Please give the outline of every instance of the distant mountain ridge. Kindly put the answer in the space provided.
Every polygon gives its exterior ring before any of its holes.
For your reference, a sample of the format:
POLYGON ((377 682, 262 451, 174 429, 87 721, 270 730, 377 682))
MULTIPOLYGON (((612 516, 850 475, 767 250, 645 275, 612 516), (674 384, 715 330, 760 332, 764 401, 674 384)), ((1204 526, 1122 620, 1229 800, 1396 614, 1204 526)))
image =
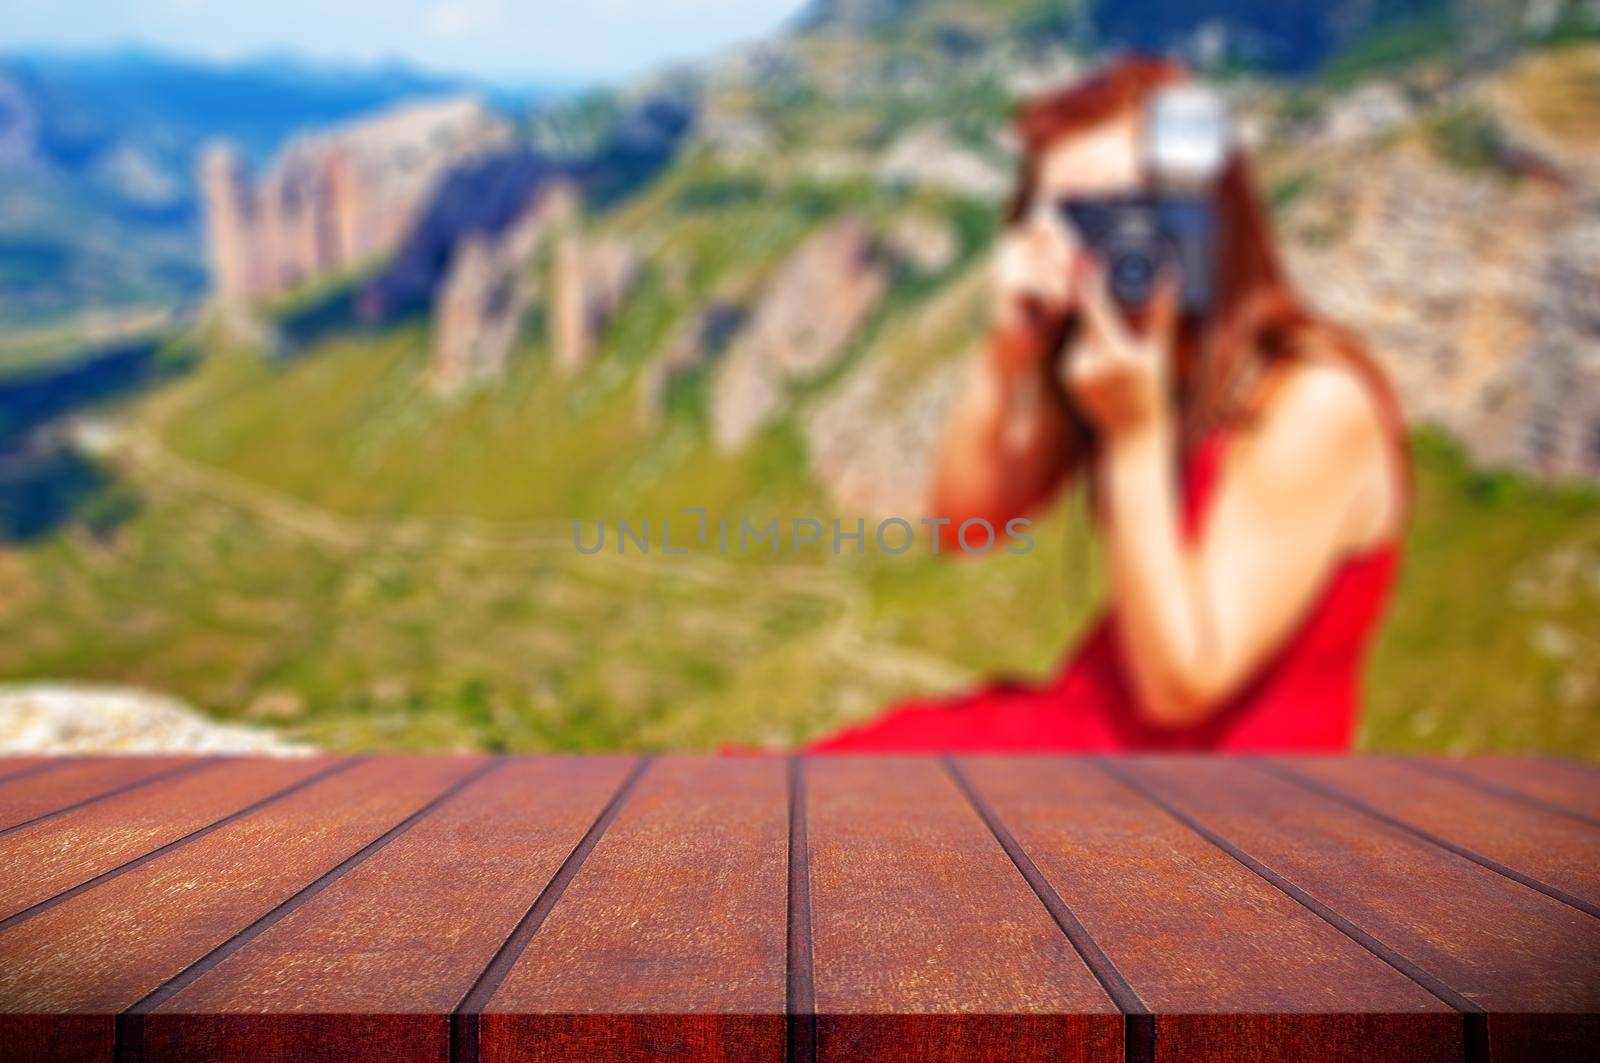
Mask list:
POLYGON ((1390 53, 1427 47, 1480 54, 1511 46, 1525 38, 1556 32, 1571 22, 1595 20, 1581 0, 1189 0, 994 0, 978 5, 951 0, 814 0, 792 23, 801 34, 834 33, 886 36, 920 32, 959 46, 962 36, 987 31, 1025 43, 1047 40, 1086 50, 1134 50, 1182 54, 1210 65, 1239 64, 1275 74, 1297 76, 1317 73, 1349 51, 1371 49, 1390 53))

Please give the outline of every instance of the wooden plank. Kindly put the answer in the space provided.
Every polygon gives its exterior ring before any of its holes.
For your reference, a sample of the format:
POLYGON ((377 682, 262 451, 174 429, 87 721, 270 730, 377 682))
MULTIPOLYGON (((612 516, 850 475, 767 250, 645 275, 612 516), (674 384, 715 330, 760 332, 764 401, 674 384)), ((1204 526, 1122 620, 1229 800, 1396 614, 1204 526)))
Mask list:
POLYGON ((1538 807, 1583 817, 1600 827, 1600 768, 1554 757, 1441 757, 1437 758, 1408 758, 1402 762, 1417 770, 1434 772, 1457 778, 1500 795, 1533 802, 1538 807))
POLYGON ((98 758, 73 761, 44 773, 23 775, 8 782, 0 782, 0 831, 12 830, 39 817, 66 809, 174 771, 199 767, 204 762, 196 758, 131 756, 98 758))
POLYGON ((1461 847, 1514 875, 1522 875, 1525 884, 1546 890, 1600 918, 1600 830, 1578 821, 1552 815, 1445 778, 1420 773, 1392 761, 1337 758, 1296 758, 1279 769, 1313 781, 1444 843, 1461 847))
POLYGON ((337 763, 327 757, 220 760, 199 770, 158 781, 0 837, 0 865, 9 872, 0 882, 0 923, 26 909, 147 854, 244 807, 295 784, 337 763))
POLYGON ((1122 1060, 1125 1025, 1117 1007, 997 841, 937 761, 926 759, 817 758, 806 763, 806 787, 817 1058, 939 1061, 1122 1060))
POLYGON ((1372 1061, 1461 1060, 1463 1023, 1458 1012, 1110 774, 1083 760, 985 758, 961 762, 960 769, 1143 1003, 1155 1014, 1155 1057, 1175 1061, 1362 1059, 1372 1061))
POLYGON ((439 805, 430 815, 144 1016, 144 1060, 254 1060, 264 1056, 296 1060, 449 1059, 449 1016, 615 791, 634 762, 627 758, 542 758, 505 761, 439 805))
POLYGON ((74 758, 63 756, 0 756, 0 783, 9 782, 19 778, 33 776, 63 765, 74 762, 74 758))
POLYGON ((1377 946, 1392 951, 1400 964, 1415 967, 1415 976, 1469 1015, 1469 1038, 1482 1039, 1483 1012, 1487 1012, 1487 1038, 1497 1062, 1525 1058, 1563 1059, 1561 1046, 1593 1033, 1600 1008, 1600 981, 1592 976, 1600 949, 1600 921, 1417 837, 1251 764, 1199 758, 1139 758, 1120 769, 1169 806, 1284 881, 1377 946), (1500 1015, 1538 1015, 1537 1022, 1500 1022, 1500 1015))
POLYGON ((396 757, 362 763, 338 773, 74 897, 0 933, 0 1043, 15 1046, 32 1059, 83 1058, 78 1054, 57 1056, 51 1025, 16 1021, 18 1016, 95 1014, 97 1034, 110 1041, 113 1015, 134 1005, 394 825, 482 765, 480 759, 396 757), (20 1041, 31 1030, 36 1040, 20 1041))
POLYGON ((787 779, 783 761, 668 758, 653 763, 484 1006, 478 1028, 482 1060, 782 1059, 785 1021, 787 779))

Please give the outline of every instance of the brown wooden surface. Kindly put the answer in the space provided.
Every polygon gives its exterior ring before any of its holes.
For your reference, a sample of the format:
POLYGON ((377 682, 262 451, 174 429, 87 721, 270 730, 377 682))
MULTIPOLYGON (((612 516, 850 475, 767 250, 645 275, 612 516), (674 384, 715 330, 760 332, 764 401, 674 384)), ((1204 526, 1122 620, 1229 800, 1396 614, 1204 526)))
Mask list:
MULTIPOLYGON (((0 885, 0 920, 4 920, 171 843, 328 768, 327 758, 299 758, 211 764, 158 785, 143 786, 114 801, 99 801, 0 836, 0 866, 8 870, 0 885)), ((49 780, 39 779, 37 784, 44 795, 49 780)))
POLYGON ((1537 807, 1578 816, 1600 826, 1600 767, 1546 757, 1512 757, 1508 758, 1422 758, 1409 762, 1414 769, 1460 780, 1499 796, 1533 803, 1537 807))
POLYGON ((1450 779, 1420 774, 1397 762, 1353 763, 1338 759, 1308 758, 1294 762, 1294 771, 1428 836, 1431 841, 1454 846, 1528 877, 1586 908, 1600 918, 1600 832, 1585 824, 1504 799, 1450 779))
POLYGON ((1255 860, 1348 924, 1347 932, 1388 954, 1389 963, 1417 972, 1412 977, 1464 1015, 1483 1015, 1495 1059, 1545 1058, 1558 1046, 1591 1029, 1600 1007, 1600 979, 1594 975, 1600 955, 1600 920, 1291 780, 1312 765, 1305 761, 1269 768, 1212 761, 1151 759, 1133 762, 1122 769, 1157 798, 1255 860), (1548 1019, 1520 1037, 1501 1031, 1492 1020, 1494 1014, 1548 1013, 1548 1019))
POLYGON ((201 770, 205 767, 177 757, 119 757, 68 762, 43 775, 32 774, 25 770, 9 781, 0 782, 0 831, 15 831, 35 820, 89 802, 105 799, 108 794, 147 784, 150 780, 179 771, 201 770))
POLYGON ((4 758, 4 767, 0 767, 0 783, 7 782, 13 779, 30 776, 44 770, 61 767, 74 762, 72 758, 61 756, 20 756, 4 758))
POLYGON ((404 1022, 374 1024, 389 1031, 386 1050, 405 1058, 440 1057, 447 1051, 450 1015, 624 778, 629 761, 535 759, 502 763, 445 800, 426 818, 150 1010, 142 1022, 143 1050, 148 1058, 249 1059, 259 1057, 263 1033, 245 1018, 257 1013, 304 1013, 299 1022, 272 1030, 275 1049, 302 1059, 345 1038, 348 1015, 417 1016, 404 1022))
POLYGON ((806 759, 395 757, 365 760, 1 759, 0 894, 0 1059, 561 1060, 1430 1060, 1494 1061, 1591 1059, 1600 1040, 1599 773, 1591 766, 1535 758, 1442 760, 1128 758, 806 759))
POLYGON ((1034 1060, 1107 1060, 1121 1056, 1122 1026, 1116 1006, 940 763, 931 759, 834 758, 806 764, 812 962, 819 1059, 1034 1060))
POLYGON ((986 800, 1147 1009, 1158 1015, 1156 1053, 1161 1060, 1304 1059, 1311 1048, 1379 1060, 1461 1059, 1463 1026, 1455 1010, 1095 763, 982 759, 962 769, 978 793, 986 800), (1387 1027, 1384 1038, 1372 1037, 1374 1023, 1387 1027))
POLYGON ((635 1059, 686 1058, 715 1060, 780 1057, 784 1051, 787 791, 785 765, 778 760, 665 758, 650 765, 628 795, 629 800, 482 1007, 480 1048, 483 1061, 580 1059, 598 1041, 606 1044, 605 1058, 635 1059))

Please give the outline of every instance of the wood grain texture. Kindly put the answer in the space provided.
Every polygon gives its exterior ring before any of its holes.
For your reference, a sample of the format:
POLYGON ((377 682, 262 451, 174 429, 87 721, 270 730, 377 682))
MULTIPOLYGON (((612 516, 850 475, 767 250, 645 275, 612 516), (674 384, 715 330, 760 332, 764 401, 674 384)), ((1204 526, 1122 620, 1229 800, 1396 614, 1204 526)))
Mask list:
POLYGON ((256 759, 228 762, 169 777, 0 837, 0 866, 8 870, 0 885, 0 919, 6 918, 208 825, 227 815, 326 769, 334 761, 322 757, 283 759, 256 759))
POLYGON ((1208 827, 1390 949, 1464 1001, 1464 1008, 1487 1012, 1490 1041, 1516 1051, 1563 1058, 1555 1048, 1600 1012, 1600 921, 1434 845, 1259 768, 1204 758, 1147 758, 1121 766, 1158 797, 1208 827), (1496 1024, 1496 1013, 1539 1014, 1543 1019, 1517 1032, 1496 1024))
MULTIPOLYGON (((91 1014, 110 1016, 132 1006, 336 864, 478 766, 473 759, 397 757, 358 764, 206 836, 0 932, 0 1044, 17 1032, 14 1015, 91 1014)), ((53 1058, 49 1041, 26 1045, 33 1058, 53 1058)))
POLYGON ((33 823, 0 835, 0 1060, 434 1060, 928 1061, 1073 1060, 1462 1060, 1466 1063, 1589 1060, 1600 1032, 1600 921, 1580 895, 1593 870, 1592 766, 1541 760, 1237 760, 1214 758, 712 759, 402 757, 367 760, 0 760, 0 794, 33 823))
POLYGON ((1460 1014, 1138 793, 1090 763, 1081 760, 984 758, 962 762, 963 772, 999 815, 1057 893, 1156 1017, 1156 1057, 1163 1060, 1459 1060, 1463 1052, 1460 1014))
POLYGON ((1396 762, 1322 758, 1298 758, 1284 762, 1288 769, 1365 803, 1410 826, 1530 876, 1589 905, 1593 915, 1600 916, 1600 829, 1498 797, 1449 779, 1425 775, 1396 762))
POLYGON ((195 758, 138 756, 75 760, 45 772, 23 773, 8 782, 0 782, 0 831, 13 830, 19 825, 179 769, 201 765, 195 758))
POLYGON ((821 1060, 1110 1060, 1122 1057, 1124 1026, 1119 1011, 996 840, 936 760, 919 759, 820 758, 806 764, 817 1053, 821 1060))
POLYGON ((1584 817, 1600 827, 1600 769, 1577 762, 1550 757, 1453 758, 1418 758, 1401 761, 1416 770, 1432 771, 1461 779, 1494 793, 1533 802, 1536 808, 1562 811, 1584 817))
POLYGON ((2 756, 0 760, 0 783, 6 783, 22 777, 37 775, 57 767, 76 762, 77 758, 62 756, 2 756))
POLYGON ((659 1059, 728 1060, 780 1059, 783 1055, 785 1026, 787 777, 784 763, 778 760, 665 758, 652 764, 485 1007, 478 1027, 481 1060, 659 1059))
POLYGON ((145 1060, 256 1060, 268 1045, 297 1060, 371 1058, 448 1059, 449 1016, 618 786, 633 761, 625 758, 536 758, 505 761, 452 796, 399 837, 145 1016, 143 1026, 145 1060))

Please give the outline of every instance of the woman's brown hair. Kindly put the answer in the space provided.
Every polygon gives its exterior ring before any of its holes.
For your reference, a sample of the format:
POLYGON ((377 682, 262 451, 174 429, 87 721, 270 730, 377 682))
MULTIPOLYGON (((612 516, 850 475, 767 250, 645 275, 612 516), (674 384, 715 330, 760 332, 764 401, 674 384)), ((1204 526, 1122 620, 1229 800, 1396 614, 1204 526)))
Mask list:
MULTIPOLYGON (((1367 386, 1392 437, 1409 486, 1409 465, 1405 456, 1399 408, 1387 379, 1356 334, 1313 313, 1292 286, 1282 267, 1269 217, 1248 159, 1235 150, 1215 184, 1214 198, 1219 234, 1216 306, 1205 321, 1188 323, 1179 339, 1179 403, 1182 439, 1186 452, 1212 430, 1248 416, 1249 385, 1271 361, 1293 357, 1329 357, 1349 366, 1367 386)), ((1020 223, 1031 210, 1043 155, 1057 141, 1105 123, 1139 114, 1157 90, 1189 79, 1183 66, 1166 59, 1135 56, 1115 61, 1085 81, 1024 101, 1015 118, 1022 149, 1019 179, 1006 211, 1007 222, 1020 223)), ((1069 475, 1092 453, 1095 443, 1089 424, 1063 395, 1074 426, 1062 472, 1069 475)), ((1060 344, 1063 323, 1035 320, 1038 343, 1060 344)))

